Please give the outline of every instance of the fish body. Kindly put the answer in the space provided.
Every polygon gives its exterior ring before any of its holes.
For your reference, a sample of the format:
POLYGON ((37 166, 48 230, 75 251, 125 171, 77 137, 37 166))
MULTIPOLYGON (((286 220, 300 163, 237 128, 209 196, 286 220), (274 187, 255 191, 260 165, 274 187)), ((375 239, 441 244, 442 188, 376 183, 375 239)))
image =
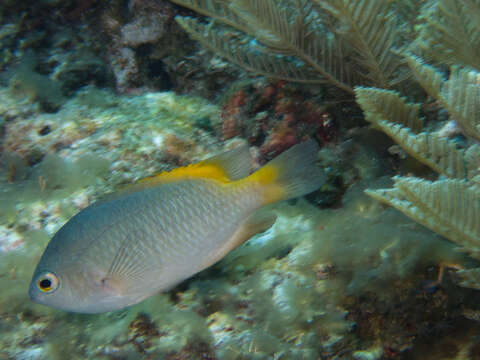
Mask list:
POLYGON ((311 192, 323 183, 323 172, 314 164, 318 148, 312 140, 292 148, 252 174, 248 176, 250 160, 247 147, 235 149, 205 161, 158 175, 106 200, 93 204, 76 215, 54 235, 37 266, 30 285, 29 294, 33 301, 72 312, 95 313, 116 310, 137 303, 154 294, 168 289, 215 263, 254 234, 265 230, 273 224, 274 216, 257 216, 256 211, 267 204, 311 192))

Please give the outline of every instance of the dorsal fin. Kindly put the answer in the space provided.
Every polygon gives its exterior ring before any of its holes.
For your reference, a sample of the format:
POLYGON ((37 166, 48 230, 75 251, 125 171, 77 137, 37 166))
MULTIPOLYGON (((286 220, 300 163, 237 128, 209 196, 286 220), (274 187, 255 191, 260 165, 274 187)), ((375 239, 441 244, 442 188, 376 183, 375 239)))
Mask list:
POLYGON ((182 180, 195 178, 212 179, 217 180, 224 183, 241 179, 249 175, 250 169, 250 156, 248 146, 245 144, 225 152, 197 163, 173 169, 174 170, 162 172, 151 177, 140 180, 137 184, 148 184, 152 186, 165 183, 182 180))
POLYGON ((250 171, 250 155, 247 143, 233 149, 199 162, 182 167, 176 168, 170 171, 164 171, 150 177, 145 178, 114 193, 108 194, 94 204, 98 204, 115 199, 119 197, 163 184, 182 180, 193 179, 213 179, 218 181, 224 183, 241 179, 249 175, 250 171))
POLYGON ((231 181, 239 180, 249 175, 251 168, 251 160, 248 145, 245 143, 235 148, 222 153, 201 162, 198 164, 210 165, 222 169, 225 176, 231 181))

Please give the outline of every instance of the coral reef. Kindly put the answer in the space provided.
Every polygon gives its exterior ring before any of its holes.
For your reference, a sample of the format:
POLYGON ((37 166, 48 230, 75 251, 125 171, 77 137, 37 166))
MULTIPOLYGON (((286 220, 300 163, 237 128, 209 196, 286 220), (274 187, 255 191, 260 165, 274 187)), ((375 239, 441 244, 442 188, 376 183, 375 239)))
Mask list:
MULTIPOLYGON (((73 315, 29 303, 26 290, 33 267, 48 239, 69 217, 118 183, 129 182, 174 164, 202 158, 218 148, 211 132, 195 126, 207 118, 219 124, 219 109, 200 100, 166 93, 150 93, 134 97, 123 97, 93 88, 87 88, 65 103, 59 113, 38 115, 30 106, 9 114, 3 145, 9 156, 3 164, 14 173, 2 172, 4 185, 12 198, 1 203, 14 206, 10 219, 3 213, 0 287, 8 290, 0 296, 1 352, 8 358, 62 359, 67 356, 75 358, 133 358, 144 357, 174 359, 248 359, 267 358, 334 359, 392 358, 411 349, 419 339, 428 338, 432 322, 459 321, 461 309, 475 317, 477 295, 451 294, 447 289, 453 285, 448 283, 436 289, 437 264, 466 262, 465 258, 451 250, 451 246, 394 211, 387 211, 363 194, 362 178, 370 186, 380 174, 393 171, 382 162, 372 161, 372 141, 360 131, 354 137, 354 151, 351 140, 340 139, 322 150, 321 158, 331 174, 340 173, 350 185, 356 183, 343 197, 337 210, 320 210, 304 201, 277 207, 278 220, 272 229, 246 243, 213 268, 202 273, 173 289, 126 310, 98 316, 73 315), (69 139, 61 125, 70 121, 77 127, 67 146, 53 146, 61 139, 69 139), (34 149, 38 154, 38 161, 31 164, 24 161, 34 149), (31 136, 22 141, 13 141, 22 133, 31 136)), ((5 88, 7 104, 15 104, 5 88)), ((469 321, 468 326, 475 330, 475 321, 469 321)))
POLYGON ((480 5, 478 0, 383 1, 379 0, 232 0, 32 1, 17 2, 9 0, 0 3, 0 316, 0 359, 326 359, 348 360, 475 359, 480 357, 479 263, 478 204, 478 24, 480 5), (244 244, 216 265, 168 291, 122 311, 95 316, 71 314, 30 303, 27 291, 33 269, 50 237, 73 215, 112 190, 163 170, 190 163, 245 142, 250 145, 254 169, 297 142, 312 137, 323 146, 318 156, 328 178, 324 187, 309 196, 270 208, 279 217, 273 227, 244 244), (364 194, 369 194, 397 208, 400 212, 364 194), (248 72, 267 76, 252 78, 248 72), (182 27, 197 41, 190 40, 182 27))

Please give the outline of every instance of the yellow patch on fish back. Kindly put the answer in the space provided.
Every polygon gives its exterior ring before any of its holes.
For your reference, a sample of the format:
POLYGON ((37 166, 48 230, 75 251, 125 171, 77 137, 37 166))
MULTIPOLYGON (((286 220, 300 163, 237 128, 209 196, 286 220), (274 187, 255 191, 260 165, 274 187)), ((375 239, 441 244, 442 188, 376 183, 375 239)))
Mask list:
POLYGON ((269 163, 248 177, 244 180, 258 185, 259 185, 263 188, 264 200, 264 204, 267 204, 281 200, 283 200, 287 196, 286 192, 282 186, 277 181, 280 173, 280 169, 279 169, 273 164, 269 163))
POLYGON ((242 146, 231 150, 197 163, 174 169, 170 171, 165 171, 149 177, 145 178, 114 193, 108 194, 95 203, 99 205, 126 195, 158 186, 168 183, 191 179, 205 179, 214 180, 221 184, 226 185, 248 176, 250 168, 250 158, 247 146, 242 146))
POLYGON ((271 166, 267 165, 257 171, 250 176, 249 179, 263 185, 266 185, 273 184, 277 178, 278 174, 278 171, 275 166, 271 166))
POLYGON ((145 179, 138 182, 143 184, 154 185, 188 179, 208 179, 215 180, 222 183, 228 183, 234 180, 238 180, 248 176, 250 168, 250 155, 248 150, 248 146, 244 145, 220 154, 197 163, 174 169, 170 171, 162 172, 157 175, 145 179))
POLYGON ((200 162, 198 163, 189 165, 160 173, 154 176, 143 179, 138 182, 143 184, 148 183, 154 185, 172 182, 182 180, 199 178, 216 180, 223 183, 231 182, 224 169, 218 165, 206 162, 200 162))

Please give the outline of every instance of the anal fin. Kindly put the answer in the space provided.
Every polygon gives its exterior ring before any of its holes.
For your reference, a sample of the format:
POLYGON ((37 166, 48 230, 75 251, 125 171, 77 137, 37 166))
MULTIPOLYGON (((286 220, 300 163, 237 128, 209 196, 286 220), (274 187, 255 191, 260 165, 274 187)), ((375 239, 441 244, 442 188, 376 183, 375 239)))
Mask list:
POLYGON ((230 252, 248 240, 255 235, 263 232, 269 229, 275 222, 277 217, 271 212, 256 212, 251 215, 240 225, 232 236, 218 249, 208 257, 202 267, 202 268, 206 268, 214 264, 220 260, 230 252))

